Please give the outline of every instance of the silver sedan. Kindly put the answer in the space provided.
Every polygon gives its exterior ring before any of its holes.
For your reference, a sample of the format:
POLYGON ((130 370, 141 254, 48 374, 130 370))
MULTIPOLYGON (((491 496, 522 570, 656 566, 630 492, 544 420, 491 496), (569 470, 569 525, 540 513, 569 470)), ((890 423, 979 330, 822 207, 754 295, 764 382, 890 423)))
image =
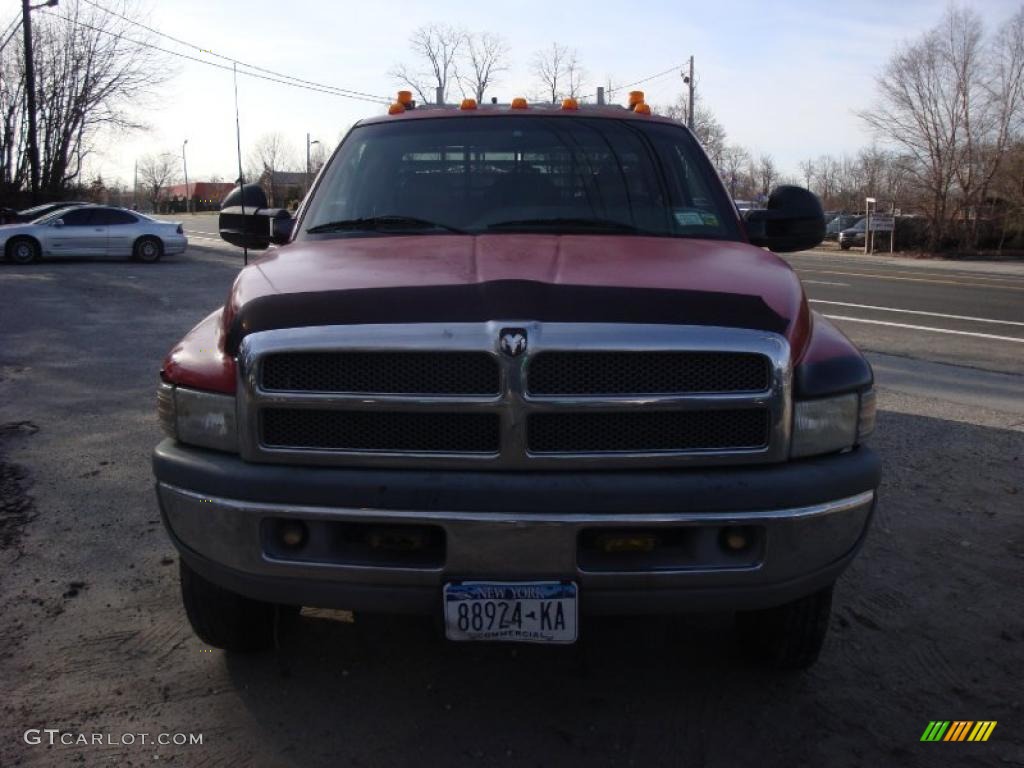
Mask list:
POLYGON ((165 255, 184 253, 188 242, 180 222, 157 221, 139 213, 116 207, 90 205, 58 210, 32 222, 0 226, 0 250, 8 260, 23 264, 33 262, 45 256, 126 256, 142 262, 155 262, 165 255))

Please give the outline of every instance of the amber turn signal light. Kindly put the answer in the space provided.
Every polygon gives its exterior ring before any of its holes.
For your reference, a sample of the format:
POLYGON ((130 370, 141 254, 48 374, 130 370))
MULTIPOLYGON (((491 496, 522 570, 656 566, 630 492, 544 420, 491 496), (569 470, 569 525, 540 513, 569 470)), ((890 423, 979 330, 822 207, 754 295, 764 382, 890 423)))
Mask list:
POLYGON ((606 553, 641 552, 650 552, 654 550, 658 542, 656 536, 649 534, 633 533, 600 534, 596 540, 598 547, 606 553))

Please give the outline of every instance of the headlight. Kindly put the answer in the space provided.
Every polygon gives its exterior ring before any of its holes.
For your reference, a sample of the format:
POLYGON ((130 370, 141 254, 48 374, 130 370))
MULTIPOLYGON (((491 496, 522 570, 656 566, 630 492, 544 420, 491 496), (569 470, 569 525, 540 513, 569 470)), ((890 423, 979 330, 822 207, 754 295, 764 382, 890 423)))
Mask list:
POLYGON ((161 383, 158 392, 158 417, 163 430, 170 436, 184 443, 229 452, 238 452, 235 401, 234 396, 207 392, 161 383))
POLYGON ((791 457, 802 457, 829 453, 849 449, 873 431, 875 419, 875 395, 873 389, 862 393, 853 393, 835 397, 825 398, 794 403, 793 430, 791 448, 791 457))

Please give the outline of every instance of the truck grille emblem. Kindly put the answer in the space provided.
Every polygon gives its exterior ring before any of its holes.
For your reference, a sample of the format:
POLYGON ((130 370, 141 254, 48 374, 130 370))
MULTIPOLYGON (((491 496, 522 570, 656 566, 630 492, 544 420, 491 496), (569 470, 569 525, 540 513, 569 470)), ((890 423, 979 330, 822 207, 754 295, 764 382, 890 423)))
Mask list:
POLYGON ((525 329, 508 328, 501 331, 499 339, 499 345, 502 351, 509 356, 514 357, 521 355, 527 348, 527 337, 525 329))

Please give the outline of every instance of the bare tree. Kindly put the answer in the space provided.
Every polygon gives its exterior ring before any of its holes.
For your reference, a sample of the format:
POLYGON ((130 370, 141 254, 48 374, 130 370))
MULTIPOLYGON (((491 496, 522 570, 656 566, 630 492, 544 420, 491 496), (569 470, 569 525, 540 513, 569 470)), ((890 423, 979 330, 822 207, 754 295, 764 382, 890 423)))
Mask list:
POLYGON ((929 247, 938 248, 957 223, 974 221, 961 239, 972 245, 976 242, 978 212, 1015 129, 1019 130, 1024 82, 1024 10, 1018 12, 988 46, 980 19, 974 11, 950 6, 940 23, 914 42, 905 44, 893 55, 878 81, 879 95, 874 107, 860 115, 879 137, 899 148, 906 155, 908 175, 923 196, 929 227, 929 247))
POLYGON ((177 177, 177 172, 180 162, 179 156, 171 152, 166 151, 159 154, 148 154, 140 158, 138 162, 138 174, 139 182, 154 212, 157 210, 164 189, 174 183, 177 177))
POLYGON ((267 194, 269 205, 274 206, 282 203, 283 185, 279 177, 281 172, 295 167, 295 152, 282 132, 271 132, 260 136, 249 155, 249 175, 251 179, 258 179, 267 194))
POLYGON ((989 198, 993 182, 1008 154, 1011 144, 1019 137, 1024 124, 1024 5, 999 31, 983 52, 984 64, 980 78, 980 98, 975 94, 975 114, 967 119, 967 144, 966 157, 958 169, 958 178, 969 214, 971 226, 967 233, 967 246, 976 247, 982 210, 989 206, 989 198))
MULTIPOLYGON (((145 127, 137 116, 160 84, 174 73, 165 60, 146 47, 151 36, 133 27, 131 21, 140 19, 138 8, 122 0, 108 5, 123 18, 74 0, 60 4, 60 14, 38 14, 33 25, 37 99, 37 139, 40 157, 40 189, 44 195, 56 196, 78 179, 99 135, 134 130, 145 127)), ((25 186, 27 162, 24 93, 24 61, 21 46, 10 44, 3 50, 0 62, 0 119, 4 120, 0 136, 0 185, 9 190, 25 186)))
POLYGON ((495 83, 497 74, 509 70, 509 47, 507 41, 500 35, 486 32, 481 34, 467 34, 464 41, 462 57, 457 72, 459 83, 464 95, 474 98, 478 103, 482 103, 485 95, 490 87, 495 83))
POLYGON ((729 186, 730 194, 735 200, 739 188, 743 181, 743 171, 749 162, 750 156, 744 148, 738 145, 728 145, 723 152, 721 165, 719 169, 724 181, 729 186))
POLYGON ((778 177, 778 172, 771 154, 761 154, 756 167, 756 179, 759 184, 760 193, 766 197, 770 194, 772 188, 778 177))
POLYGON ((568 69, 570 60, 575 60, 575 52, 566 47, 554 42, 548 47, 535 52, 531 65, 531 69, 542 90, 551 103, 556 103, 566 88, 566 81, 569 77, 568 69))
POLYGON ((461 29, 445 24, 430 24, 416 28, 409 40, 410 48, 416 60, 416 64, 398 63, 389 71, 389 75, 403 85, 407 85, 413 89, 421 103, 431 104, 436 102, 436 89, 440 88, 443 101, 447 102, 449 89, 453 80, 457 79, 456 62, 466 42, 466 33, 461 29))
MULTIPOLYGON (((715 166, 720 167, 723 161, 723 156, 726 149, 726 131, 710 108, 703 104, 698 92, 695 96, 694 119, 694 134, 715 166)), ((675 104, 667 107, 655 107, 654 112, 686 124, 687 120, 688 101, 687 96, 680 94, 675 104)))
POLYGON ((816 167, 813 159, 809 158, 800 162, 799 165, 801 175, 804 185, 807 189, 811 189, 816 173, 816 167))
POLYGON ((564 96, 574 99, 582 99, 587 74, 586 70, 581 63, 576 49, 572 49, 569 53, 565 68, 565 79, 566 87, 564 96))

